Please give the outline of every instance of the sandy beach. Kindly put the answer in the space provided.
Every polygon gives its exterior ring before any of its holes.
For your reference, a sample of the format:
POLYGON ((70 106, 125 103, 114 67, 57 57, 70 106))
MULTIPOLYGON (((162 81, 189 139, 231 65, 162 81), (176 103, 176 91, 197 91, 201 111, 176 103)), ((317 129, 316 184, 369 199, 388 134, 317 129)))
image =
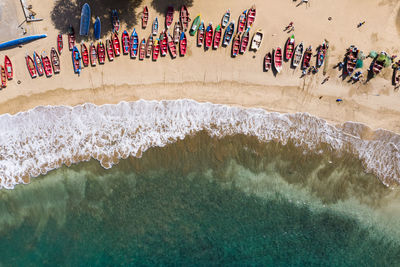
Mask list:
MULTIPOLYGON (((383 128, 399 133, 400 97, 391 84, 392 68, 387 68, 377 77, 364 84, 360 83, 352 84, 342 80, 339 71, 333 67, 343 59, 347 47, 354 44, 367 55, 371 51, 387 51, 389 55, 399 53, 398 45, 400 38, 399 12, 400 2, 387 0, 338 0, 310 1, 309 5, 290 0, 280 1, 234 1, 222 0, 211 4, 207 1, 173 1, 175 12, 174 21, 178 19, 177 8, 183 3, 187 4, 192 18, 200 13, 206 24, 211 21, 217 25, 225 11, 230 8, 235 22, 243 10, 255 4, 257 8, 257 17, 252 30, 263 29, 266 36, 258 53, 248 52, 236 58, 230 58, 231 47, 207 51, 195 45, 195 37, 189 37, 188 55, 172 60, 169 55, 154 62, 148 59, 141 62, 122 55, 112 62, 106 61, 105 65, 85 68, 80 76, 73 74, 71 54, 68 50, 66 31, 69 19, 78 32, 81 3, 45 0, 31 0, 26 3, 32 5, 34 10, 43 21, 24 24, 29 34, 48 34, 47 38, 16 48, 0 52, 9 55, 14 65, 14 79, 8 83, 7 88, 0 91, 0 113, 15 113, 33 108, 39 105, 75 105, 88 102, 97 104, 114 103, 141 99, 152 100, 188 98, 204 102, 263 108, 269 111, 290 112, 307 112, 335 123, 342 123, 348 121, 362 122, 374 129, 383 128), (330 43, 330 54, 328 71, 325 77, 321 72, 301 78, 301 70, 292 70, 286 62, 282 72, 275 77, 272 72, 263 72, 262 65, 265 54, 278 46, 283 47, 289 34, 282 30, 290 21, 294 21, 296 42, 303 41, 306 46, 312 45, 314 50, 326 38, 330 43), (55 45, 58 32, 64 32, 64 50, 61 56, 61 73, 49 78, 42 77, 31 80, 23 58, 26 53, 49 51, 55 45), (320 84, 326 76, 330 76, 328 83, 320 84), (357 29, 357 23, 366 21, 365 25, 357 29), (343 99, 343 103, 336 103, 337 98, 343 99)), ((142 30, 140 26, 140 13, 146 4, 150 10, 150 22, 157 16, 163 25, 165 12, 167 1, 133 1, 121 15, 122 28, 131 32, 134 26, 138 31, 139 38, 148 37, 151 29, 142 30)), ((108 9, 100 6, 99 1, 86 1, 92 6, 92 17, 101 16, 103 29, 109 30, 108 9)), ((19 1, 13 0, 16 8, 22 17, 22 10, 19 1)), ((364 72, 370 66, 371 58, 364 60, 364 72)), ((123 9, 125 4, 118 2, 117 7, 123 9)), ((103 41, 109 34, 103 32, 103 41)))

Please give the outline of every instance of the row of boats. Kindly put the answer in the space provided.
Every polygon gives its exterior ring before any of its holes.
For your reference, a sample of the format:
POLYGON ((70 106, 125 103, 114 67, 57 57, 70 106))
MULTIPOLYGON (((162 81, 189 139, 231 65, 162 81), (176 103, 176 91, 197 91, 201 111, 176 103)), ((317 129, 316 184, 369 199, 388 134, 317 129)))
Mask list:
POLYGON ((7 85, 7 81, 13 79, 13 68, 12 63, 8 56, 6 55, 4 58, 4 65, 0 65, 0 76, 1 88, 5 88, 7 85))

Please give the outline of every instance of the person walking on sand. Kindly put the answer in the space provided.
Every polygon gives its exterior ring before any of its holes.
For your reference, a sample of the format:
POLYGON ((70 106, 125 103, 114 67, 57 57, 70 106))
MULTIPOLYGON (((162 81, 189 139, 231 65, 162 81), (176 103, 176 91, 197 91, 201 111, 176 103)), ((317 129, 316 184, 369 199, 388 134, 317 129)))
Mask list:
POLYGON ((322 82, 322 84, 326 83, 329 79, 330 77, 331 76, 327 76, 322 82))
POLYGON ((360 27, 365 24, 365 21, 361 22, 357 25, 357 28, 361 28, 360 27))
POLYGON ((289 26, 285 26, 287 27, 283 30, 285 31, 290 30, 288 29, 293 28, 293 22, 291 22, 287 25, 289 26))

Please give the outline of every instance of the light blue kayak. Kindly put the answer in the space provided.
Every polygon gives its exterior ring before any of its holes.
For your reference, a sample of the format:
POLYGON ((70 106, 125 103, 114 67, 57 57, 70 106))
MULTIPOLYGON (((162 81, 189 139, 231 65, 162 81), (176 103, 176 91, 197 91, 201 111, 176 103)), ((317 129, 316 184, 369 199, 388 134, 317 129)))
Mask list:
POLYGON ((99 40, 101 35, 101 22, 99 17, 97 17, 95 22, 94 25, 94 36, 96 40, 99 40))
POLYGON ((41 35, 34 35, 21 38, 20 38, 13 40, 1 43, 0 44, 0 49, 4 49, 22 44, 39 39, 47 37, 46 33, 41 35))
POLYGON ((89 5, 86 3, 85 3, 82 8, 81 14, 80 29, 80 35, 85 36, 86 36, 89 34, 89 30, 91 14, 89 5))

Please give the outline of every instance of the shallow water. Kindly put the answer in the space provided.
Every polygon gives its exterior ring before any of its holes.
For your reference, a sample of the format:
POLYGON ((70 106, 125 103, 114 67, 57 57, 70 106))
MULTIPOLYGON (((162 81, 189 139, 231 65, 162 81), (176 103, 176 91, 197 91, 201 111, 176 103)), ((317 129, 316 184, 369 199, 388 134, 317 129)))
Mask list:
POLYGON ((19 185, 13 190, 0 190, 0 265, 12 266, 35 265, 103 266, 108 265, 278 265, 353 266, 358 265, 395 266, 400 264, 399 195, 397 191, 387 188, 374 176, 365 172, 360 161, 350 154, 339 155, 328 151, 320 154, 304 153, 303 149, 290 143, 283 145, 276 142, 261 142, 255 137, 238 135, 221 138, 211 137, 204 131, 162 148, 150 148, 139 158, 130 157, 107 171, 94 160, 56 170, 35 179, 28 185, 19 185))

